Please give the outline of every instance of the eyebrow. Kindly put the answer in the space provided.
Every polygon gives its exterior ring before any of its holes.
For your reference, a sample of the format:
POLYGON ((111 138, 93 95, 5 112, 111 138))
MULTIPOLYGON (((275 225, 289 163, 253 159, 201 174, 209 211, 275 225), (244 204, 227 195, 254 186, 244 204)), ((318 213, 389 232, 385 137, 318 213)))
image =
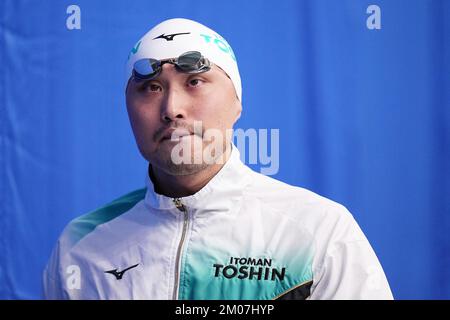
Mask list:
MULTIPOLYGON (((199 76, 213 77, 215 76, 212 72, 211 73, 212 69, 207 71, 199 73, 193 73, 191 74, 182 72, 178 70, 176 70, 176 76, 184 80, 194 77, 199 76)), ((150 79, 138 79, 134 77, 130 77, 134 79, 134 83, 139 84, 144 83, 148 83, 152 81, 165 81, 164 78, 164 70, 163 70, 160 75, 159 74, 156 78, 150 79)), ((224 74, 227 76, 225 72, 224 74)))

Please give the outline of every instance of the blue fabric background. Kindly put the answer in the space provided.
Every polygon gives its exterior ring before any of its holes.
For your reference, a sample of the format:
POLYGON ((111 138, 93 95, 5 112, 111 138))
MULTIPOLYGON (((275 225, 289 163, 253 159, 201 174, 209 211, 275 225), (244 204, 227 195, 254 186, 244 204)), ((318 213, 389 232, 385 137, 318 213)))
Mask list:
POLYGON ((401 299, 450 298, 450 0, 400 0, 208 1, 91 1, 47 1, 1 0, 0 8, 0 299, 40 299, 42 270, 61 229, 73 218, 96 208, 129 191, 143 187, 146 164, 138 153, 126 114, 123 87, 124 64, 131 47, 150 27, 167 18, 182 17, 194 19, 218 31, 229 41, 237 57, 243 81, 243 115, 236 128, 280 128, 280 169, 275 178, 307 188, 343 204, 352 212, 374 248, 385 270, 395 297, 401 299), (67 6, 77 4, 81 10, 81 30, 66 29, 67 6), (381 30, 368 30, 366 8, 372 4, 381 7, 381 30))

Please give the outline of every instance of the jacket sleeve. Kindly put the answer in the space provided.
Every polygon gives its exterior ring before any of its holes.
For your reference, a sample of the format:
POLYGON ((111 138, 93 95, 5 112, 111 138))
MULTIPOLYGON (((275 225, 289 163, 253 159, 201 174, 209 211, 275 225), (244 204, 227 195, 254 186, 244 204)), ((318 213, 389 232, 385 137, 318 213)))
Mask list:
POLYGON ((53 250, 53 251, 47 265, 44 270, 42 280, 42 295, 44 299, 49 300, 59 300, 68 299, 68 297, 65 293, 60 279, 61 279, 59 263, 59 241, 53 250))
POLYGON ((349 212, 345 210, 335 222, 331 223, 332 227, 329 231, 324 245, 322 243, 322 250, 323 254, 318 254, 313 265, 313 284, 309 299, 356 299, 360 300, 385 299, 393 299, 393 296, 381 265, 369 242, 354 219, 349 212))

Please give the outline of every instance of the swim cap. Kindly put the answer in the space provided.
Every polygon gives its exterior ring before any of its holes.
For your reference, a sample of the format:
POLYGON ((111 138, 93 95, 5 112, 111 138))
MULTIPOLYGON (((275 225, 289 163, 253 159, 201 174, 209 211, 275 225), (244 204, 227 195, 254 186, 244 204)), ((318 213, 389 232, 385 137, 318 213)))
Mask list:
POLYGON ((211 29, 197 22, 188 19, 177 18, 164 21, 157 25, 149 31, 138 41, 129 54, 126 69, 125 87, 132 74, 133 66, 136 61, 145 58, 152 58, 160 60, 177 57, 188 51, 199 51, 205 57, 225 71, 232 81, 238 98, 241 101, 242 92, 241 81, 238 69, 236 58, 231 47, 225 39, 211 29))

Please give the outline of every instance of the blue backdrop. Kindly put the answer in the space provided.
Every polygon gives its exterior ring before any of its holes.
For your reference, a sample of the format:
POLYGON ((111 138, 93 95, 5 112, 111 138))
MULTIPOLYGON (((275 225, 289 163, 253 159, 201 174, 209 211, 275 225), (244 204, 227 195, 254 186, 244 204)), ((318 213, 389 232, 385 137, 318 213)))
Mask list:
POLYGON ((40 298, 42 269, 62 228, 73 218, 96 208, 129 191, 143 187, 146 164, 137 151, 126 113, 123 88, 124 67, 128 53, 135 43, 150 27, 167 18, 182 17, 198 20, 222 34, 234 48, 243 81, 243 113, 237 128, 278 128, 280 136, 280 168, 274 178, 309 189, 348 206, 378 254, 396 298, 405 299, 450 298, 450 0, 441 0, 240 1, 91 1, 33 1, 1 0, 0 9, 0 299, 40 298), (369 5, 378 5, 379 14, 370 10, 369 5), (79 14, 69 5, 78 5, 79 14))

